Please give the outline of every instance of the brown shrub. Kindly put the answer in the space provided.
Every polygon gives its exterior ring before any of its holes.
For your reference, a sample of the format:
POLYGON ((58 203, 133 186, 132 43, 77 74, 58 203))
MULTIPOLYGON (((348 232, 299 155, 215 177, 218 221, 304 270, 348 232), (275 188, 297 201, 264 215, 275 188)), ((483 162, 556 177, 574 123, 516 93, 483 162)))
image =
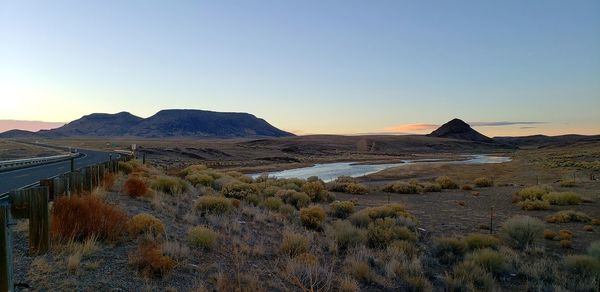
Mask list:
POLYGON ((72 238, 80 240, 90 237, 95 236, 101 239, 116 240, 121 237, 126 228, 128 219, 126 213, 118 207, 110 205, 93 196, 86 195, 84 196, 60 197, 54 202, 51 214, 51 227, 50 232, 52 236, 65 239, 72 238))
POLYGON ((583 230, 589 232, 593 232, 593 226, 591 225, 585 225, 583 228, 583 230))
POLYGON ((470 191, 474 189, 473 188, 471 185, 463 185, 461 189, 466 191, 470 191))
POLYGON ((568 239, 562 239, 564 240, 560 240, 560 246, 565 249, 569 249, 572 248, 572 241, 568 239))
POLYGON ((142 196, 143 196, 148 193, 148 188, 143 180, 136 176, 130 176, 126 181, 123 187, 124 190, 130 197, 135 198, 142 196))
POLYGON ((157 244, 141 243, 138 247, 138 249, 129 255, 129 264, 133 266, 145 276, 148 277, 163 277, 172 271, 175 265, 175 263, 170 257, 163 255, 162 250, 157 244))
POLYGON ((440 185, 442 189, 456 189, 458 188, 458 184, 456 183, 450 178, 446 176, 444 176, 436 178, 435 182, 439 184, 440 185))
POLYGON ((113 187, 116 180, 116 175, 115 175, 112 173, 106 173, 103 178, 101 183, 102 187, 106 190, 111 190, 113 187))
POLYGON ((324 221, 326 216, 325 212, 323 208, 319 206, 313 206, 309 207, 300 209, 300 218, 303 225, 308 228, 313 229, 320 229, 324 221))
POLYGON ((553 240, 557 235, 557 233, 551 230, 547 229, 545 230, 544 231, 544 238, 549 240, 553 240))
POLYGON ((150 214, 146 213, 141 213, 132 217, 128 224, 128 231, 130 235, 135 236, 142 234, 147 234, 155 236, 159 236, 164 233, 165 227, 163 223, 157 218, 150 214))

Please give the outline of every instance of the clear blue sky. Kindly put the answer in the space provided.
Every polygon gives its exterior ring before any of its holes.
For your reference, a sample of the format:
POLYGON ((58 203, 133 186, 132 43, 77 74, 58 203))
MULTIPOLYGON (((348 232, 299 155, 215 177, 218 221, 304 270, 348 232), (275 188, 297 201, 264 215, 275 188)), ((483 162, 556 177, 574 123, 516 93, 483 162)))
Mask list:
POLYGON ((363 133, 406 130, 413 124, 439 124, 456 117, 472 122, 509 122, 499 126, 483 126, 478 129, 489 135, 544 133, 548 134, 575 133, 600 134, 600 1, 285 1, 10 1, 0 0, 0 119, 70 121, 88 113, 129 111, 144 118, 163 108, 187 108, 250 112, 281 128, 302 133, 363 133))

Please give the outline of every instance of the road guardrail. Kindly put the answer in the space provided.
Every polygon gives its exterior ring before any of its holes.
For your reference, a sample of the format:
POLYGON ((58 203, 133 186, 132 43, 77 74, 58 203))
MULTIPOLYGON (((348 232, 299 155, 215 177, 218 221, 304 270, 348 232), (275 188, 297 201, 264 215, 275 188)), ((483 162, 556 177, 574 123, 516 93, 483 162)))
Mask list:
POLYGON ((0 161, 0 172, 35 166, 59 161, 67 160, 76 157, 80 156, 80 153, 71 153, 67 154, 42 157, 32 158, 12 160, 4 161, 0 161))

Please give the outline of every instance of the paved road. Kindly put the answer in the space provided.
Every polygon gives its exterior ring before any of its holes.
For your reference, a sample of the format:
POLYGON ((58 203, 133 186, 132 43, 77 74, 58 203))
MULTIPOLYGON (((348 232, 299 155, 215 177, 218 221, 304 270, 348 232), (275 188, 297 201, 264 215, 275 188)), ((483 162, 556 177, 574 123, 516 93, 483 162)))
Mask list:
MULTIPOLYGON (((0 173, 0 194, 37 182, 42 179, 44 179, 70 171, 70 160, 58 162, 5 172, 0 173)), ((109 160, 110 153, 83 149, 78 150, 84 155, 75 159, 75 168, 78 169, 103 162, 109 160)), ((117 155, 113 153, 113 159, 117 155)))

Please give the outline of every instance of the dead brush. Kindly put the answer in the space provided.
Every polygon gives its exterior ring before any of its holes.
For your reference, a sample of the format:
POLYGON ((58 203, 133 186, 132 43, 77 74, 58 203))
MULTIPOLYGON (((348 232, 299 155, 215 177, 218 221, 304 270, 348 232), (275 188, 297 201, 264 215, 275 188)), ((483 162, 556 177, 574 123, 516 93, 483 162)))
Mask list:
POLYGON ((96 197, 89 195, 82 195, 84 196, 60 197, 54 202, 51 214, 51 222, 50 233, 53 238, 82 240, 92 237, 113 241, 119 239, 123 234, 126 229, 128 220, 127 214, 121 209, 106 203, 96 197))
POLYGON ((144 276, 150 278, 163 277, 169 274, 175 268, 175 262, 168 256, 164 255, 160 246, 154 243, 143 242, 138 245, 138 249, 129 254, 128 260, 129 264, 135 268, 144 276))
POLYGON ((124 192, 128 194, 130 197, 135 198, 143 196, 147 194, 148 192, 148 188, 143 180, 137 176, 133 175, 131 175, 126 181, 123 187, 124 192))
POLYGON ((103 178, 101 184, 101 185, 104 189, 108 191, 112 190, 116 180, 116 175, 112 173, 106 173, 103 178))

